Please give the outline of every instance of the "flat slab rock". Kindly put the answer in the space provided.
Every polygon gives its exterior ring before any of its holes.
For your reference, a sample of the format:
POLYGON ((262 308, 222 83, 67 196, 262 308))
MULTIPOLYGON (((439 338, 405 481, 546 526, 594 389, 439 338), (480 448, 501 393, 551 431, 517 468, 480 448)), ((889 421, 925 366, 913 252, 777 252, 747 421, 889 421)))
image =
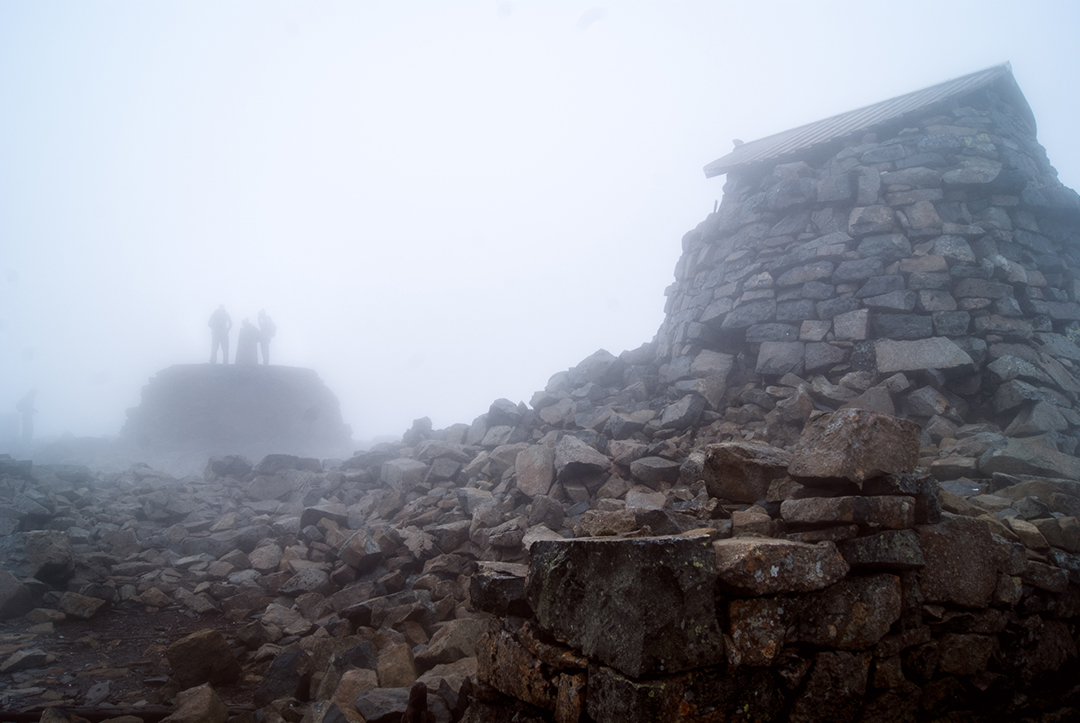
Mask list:
POLYGON ((761 538, 731 538, 713 542, 717 574, 722 587, 737 594, 757 596, 816 591, 836 582, 847 574, 850 569, 833 542, 822 542, 813 545, 795 541, 761 538))
POLYGON ((850 408, 823 415, 807 423, 793 451, 789 471, 790 475, 807 485, 826 486, 832 481, 843 480, 852 482, 861 487, 864 482, 875 477, 913 471, 918 464, 921 428, 915 422, 861 409, 850 408))
POLYGON ((588 538, 536 541, 531 549, 527 596, 542 629, 589 656, 634 678, 653 673, 670 673, 716 664, 723 660, 723 645, 714 596, 717 573, 711 535, 689 533, 670 536, 634 538, 588 538))

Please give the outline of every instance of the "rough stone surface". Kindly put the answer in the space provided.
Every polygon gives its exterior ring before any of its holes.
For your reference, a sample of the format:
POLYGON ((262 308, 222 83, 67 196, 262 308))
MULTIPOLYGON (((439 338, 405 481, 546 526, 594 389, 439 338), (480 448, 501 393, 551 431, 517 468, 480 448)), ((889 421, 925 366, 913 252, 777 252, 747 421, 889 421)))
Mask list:
POLYGON ((629 675, 638 676, 656 671, 676 672, 721 661, 723 646, 712 595, 717 574, 710 537, 703 535, 627 539, 582 539, 566 541, 539 541, 531 549, 528 597, 542 628, 590 656, 629 675))
POLYGON ((747 538, 734 538, 714 542, 716 571, 722 586, 738 594, 747 595, 771 595, 818 590, 835 582, 848 573, 849 567, 832 542, 824 542, 814 545, 786 540, 747 538))
POLYGON ((909 341, 881 340, 876 342, 875 349, 878 372, 888 373, 934 369, 952 369, 972 366, 973 362, 969 354, 949 338, 942 337, 934 337, 909 341))
POLYGON ((902 496, 881 496, 877 497, 843 496, 831 498, 812 498, 784 501, 780 508, 782 518, 789 524, 821 526, 854 523, 866 528, 900 530, 910 528, 915 524, 915 498, 902 496))
POLYGON ((772 482, 786 475, 791 456, 788 452, 762 443, 746 442, 732 442, 706 446, 703 476, 708 491, 711 496, 736 502, 754 503, 765 498, 772 482))
POLYGON ((987 607, 997 585, 997 566, 992 552, 995 548, 986 524, 979 520, 946 513, 938 524, 916 527, 926 566, 920 572, 920 586, 926 602, 950 603, 973 608, 987 607))
POLYGON ((918 462, 920 429, 916 423, 860 409, 846 409, 830 414, 824 415, 806 425, 793 451, 789 471, 792 476, 806 481, 843 479, 860 485, 867 480, 877 476, 913 471, 918 462))
POLYGON ((876 644, 888 631, 901 614, 901 581, 896 575, 880 574, 861 577, 852 577, 842 580, 806 600, 806 608, 798 624, 797 639, 809 643, 846 650, 864 650, 876 644))
POLYGON ((241 674, 241 667, 221 633, 211 629, 205 629, 187 636, 171 644, 165 654, 175 678, 184 686, 190 687, 204 683, 227 683, 237 680, 241 674))

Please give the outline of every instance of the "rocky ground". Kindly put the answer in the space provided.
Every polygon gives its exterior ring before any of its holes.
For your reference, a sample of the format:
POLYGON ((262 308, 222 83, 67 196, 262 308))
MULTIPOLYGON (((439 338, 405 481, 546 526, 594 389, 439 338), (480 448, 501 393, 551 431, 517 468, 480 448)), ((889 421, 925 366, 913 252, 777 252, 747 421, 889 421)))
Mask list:
MULTIPOLYGON (((687 384, 660 386, 640 350, 618 358, 601 351, 553 380, 528 406, 498 399, 476 422, 435 431, 421 419, 402 438, 342 461, 271 455, 254 464, 240 457, 214 458, 201 477, 173 478, 144 466, 106 475, 78 467, 33 465, 6 458, 0 466, 0 690, 0 720, 53 720, 49 707, 101 721, 132 714, 143 720, 400 721, 415 682, 427 685, 427 707, 439 722, 460 719, 476 682, 476 641, 496 623, 488 612, 501 570, 518 575, 534 541, 579 536, 669 534, 710 527, 714 536, 807 537, 784 521, 780 503, 797 496, 798 485, 785 472, 789 459, 777 431, 836 408, 886 380, 853 376, 839 392, 826 381, 786 376, 775 386, 731 386, 713 407, 687 384), (717 442, 734 455, 721 473, 706 473, 717 442)), ((991 424, 951 424, 922 435, 921 464, 945 512, 977 519, 1049 571, 1050 585, 1080 577, 1080 483, 1055 469, 1076 459, 1003 434, 991 424)))

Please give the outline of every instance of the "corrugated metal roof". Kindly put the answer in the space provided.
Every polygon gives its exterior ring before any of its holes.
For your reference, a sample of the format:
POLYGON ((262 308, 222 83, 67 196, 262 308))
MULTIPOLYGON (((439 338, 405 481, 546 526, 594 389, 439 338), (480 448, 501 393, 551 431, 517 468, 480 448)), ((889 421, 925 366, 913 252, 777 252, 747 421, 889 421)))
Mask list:
POLYGON ((869 128, 885 122, 899 119, 908 114, 923 110, 934 104, 962 96, 1001 80, 1010 93, 1017 96, 1022 110, 1034 127, 1034 118, 1012 74, 1011 65, 1007 62, 983 70, 900 96, 737 146, 733 152, 705 166, 704 170, 707 177, 713 177, 738 167, 780 158, 869 128))

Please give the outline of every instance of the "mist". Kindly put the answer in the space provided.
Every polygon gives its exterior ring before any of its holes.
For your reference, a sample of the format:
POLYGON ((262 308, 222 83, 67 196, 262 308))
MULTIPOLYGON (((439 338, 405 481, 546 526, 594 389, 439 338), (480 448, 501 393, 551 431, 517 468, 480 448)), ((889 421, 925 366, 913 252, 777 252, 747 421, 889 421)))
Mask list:
POLYGON ((616 354, 653 339, 684 233, 705 217, 722 194, 723 179, 706 180, 701 167, 731 150, 733 139, 752 140, 1008 60, 1039 122, 1039 139, 1067 187, 1080 188, 1080 79, 1080 6, 1070 3, 909 2, 900 13, 884 4, 555 3, 483 2, 345 3, 56 3, 0 4, 0 413, 36 388, 36 435, 115 436, 151 375, 173 364, 207 362, 210 355, 209 315, 222 303, 233 318, 232 352, 241 321, 265 309, 279 328, 270 350, 273 363, 314 368, 337 395, 355 441, 402 433, 416 417, 429 416, 437 428, 474 419, 497 397, 526 402, 550 377, 602 347, 616 354))

